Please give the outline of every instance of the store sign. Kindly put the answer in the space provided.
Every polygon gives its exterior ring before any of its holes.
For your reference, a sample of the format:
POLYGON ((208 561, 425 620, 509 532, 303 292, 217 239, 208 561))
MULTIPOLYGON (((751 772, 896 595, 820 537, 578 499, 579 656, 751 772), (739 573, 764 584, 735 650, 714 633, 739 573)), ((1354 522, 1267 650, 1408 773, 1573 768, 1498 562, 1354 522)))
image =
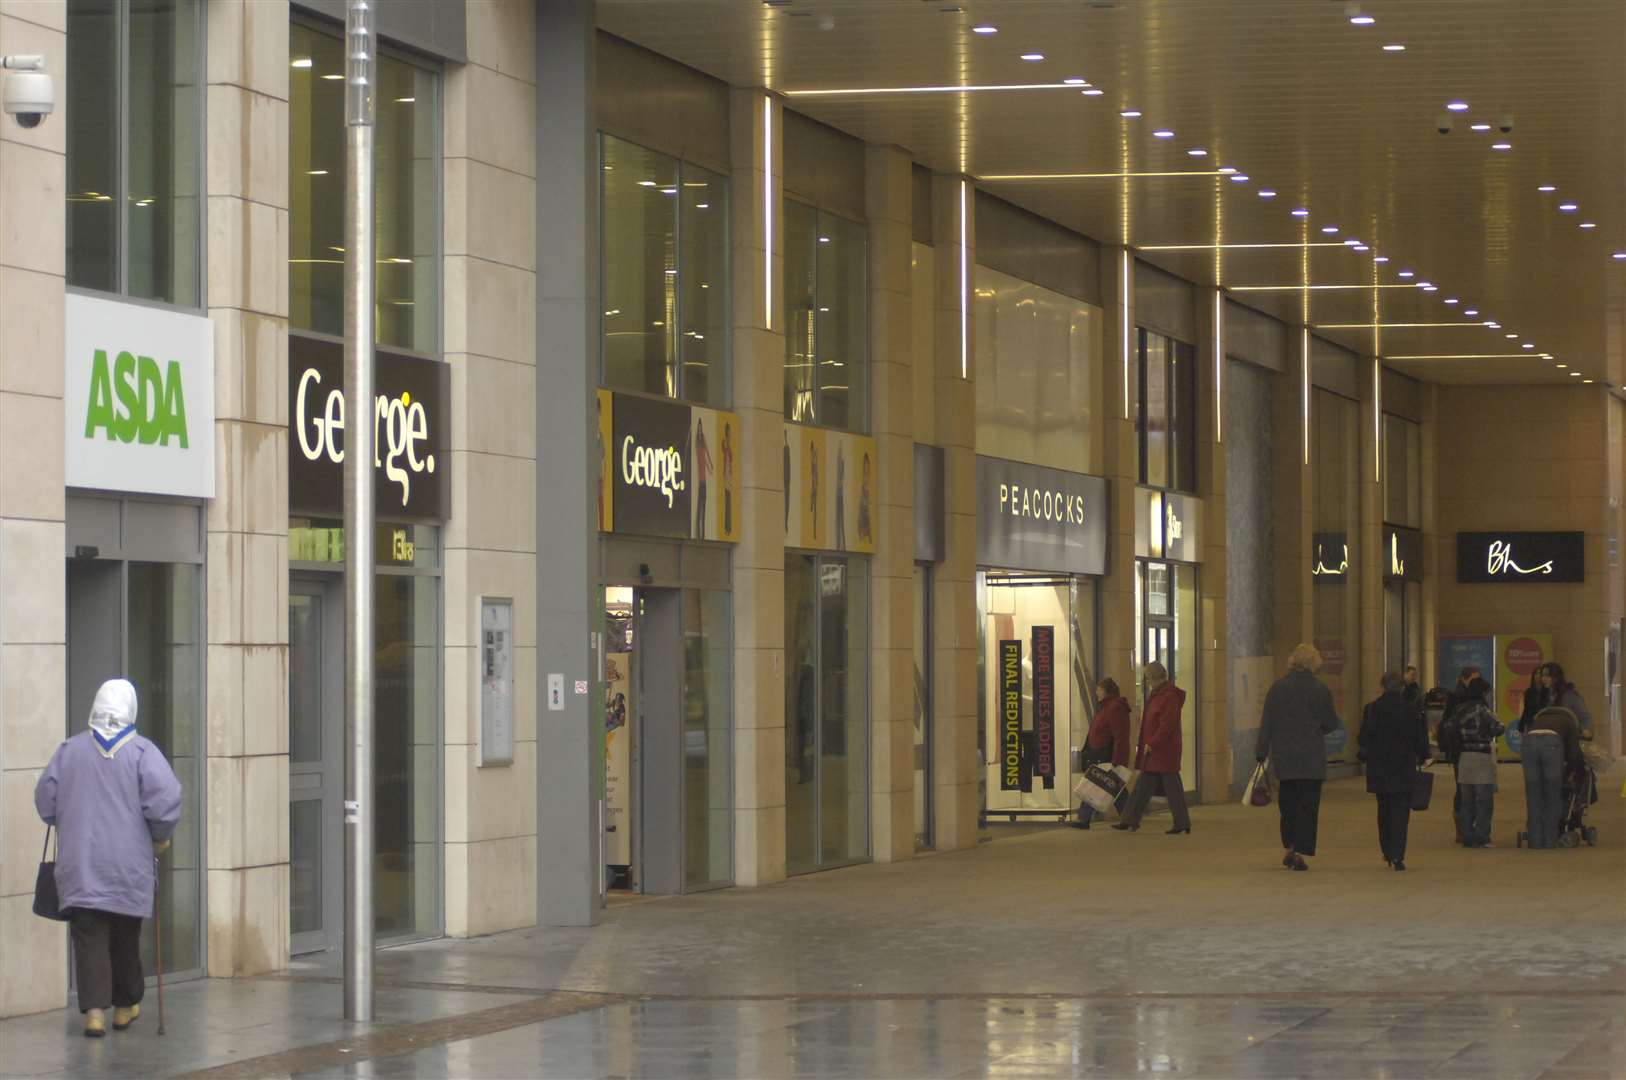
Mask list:
POLYGON ((1000 789, 1007 791, 1024 790, 1022 667, 1022 642, 1018 640, 1001 640, 1000 645, 1000 672, 1001 686, 1000 709, 1000 789))
POLYGON ((214 334, 210 319, 151 307, 68 293, 65 299, 64 444, 67 487, 202 498, 214 497, 214 334))
POLYGON ((1585 533, 1576 532, 1481 532, 1457 534, 1457 579, 1459 583, 1538 582, 1543 583, 1579 583, 1585 580, 1584 551, 1585 533))
POLYGON ((1033 731, 1034 748, 1033 775, 1042 778, 1046 788, 1053 788, 1056 774, 1055 725, 1055 665, 1054 626, 1039 625, 1032 628, 1033 731))
POLYGON ((597 506, 599 531, 672 538, 735 541, 739 538, 738 474, 739 418, 733 413, 695 407, 671 400, 646 398, 598 390, 596 436, 599 467, 597 506))
POLYGON ((1421 581, 1423 576, 1423 538, 1420 530, 1385 524, 1383 528, 1384 540, 1384 568, 1383 577, 1385 581, 1421 581))
POLYGON ((1312 579, 1319 584, 1341 583, 1348 574, 1350 565, 1350 552, 1347 533, 1341 532, 1314 533, 1312 541, 1312 579))
POLYGON ((1202 501, 1192 496, 1156 489, 1136 488, 1136 554, 1140 557, 1196 563, 1202 559, 1202 501))
MULTIPOLYGON (((374 444, 374 497, 377 515, 398 520, 443 520, 449 514, 450 492, 445 464, 449 440, 449 367, 436 361, 380 351, 376 353, 374 403, 364 420, 372 425, 374 444)), ((290 406, 289 489, 290 510, 316 516, 341 517, 343 513, 343 468, 347 428, 364 419, 351 416, 343 386, 343 345, 293 336, 289 346, 290 406)))
POLYGON ((1099 575, 1106 573, 1108 484, 1104 478, 978 455, 976 460, 977 506, 977 564, 1002 568, 1099 575))

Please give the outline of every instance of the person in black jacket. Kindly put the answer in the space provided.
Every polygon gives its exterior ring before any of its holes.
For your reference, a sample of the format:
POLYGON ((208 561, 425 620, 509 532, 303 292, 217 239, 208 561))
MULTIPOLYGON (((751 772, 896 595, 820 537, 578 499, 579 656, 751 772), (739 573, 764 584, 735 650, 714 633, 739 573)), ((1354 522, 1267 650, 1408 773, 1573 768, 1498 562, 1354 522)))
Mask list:
POLYGON ((1269 760, 1279 782, 1277 799, 1280 818, 1280 835, 1284 851, 1282 865, 1289 870, 1305 871, 1309 867, 1302 856, 1315 854, 1322 783, 1326 775, 1326 736, 1340 727, 1331 692, 1314 674, 1322 666, 1322 658, 1315 646, 1301 642, 1289 656, 1289 671, 1270 688, 1264 702, 1255 753, 1258 762, 1269 760))
POLYGON ((1366 706, 1358 739, 1359 758, 1366 766, 1367 790, 1377 797, 1378 833, 1384 859, 1395 871, 1403 871, 1414 777, 1420 765, 1428 757, 1428 738, 1425 720, 1405 696, 1402 678, 1393 672, 1383 675, 1381 696, 1366 706))

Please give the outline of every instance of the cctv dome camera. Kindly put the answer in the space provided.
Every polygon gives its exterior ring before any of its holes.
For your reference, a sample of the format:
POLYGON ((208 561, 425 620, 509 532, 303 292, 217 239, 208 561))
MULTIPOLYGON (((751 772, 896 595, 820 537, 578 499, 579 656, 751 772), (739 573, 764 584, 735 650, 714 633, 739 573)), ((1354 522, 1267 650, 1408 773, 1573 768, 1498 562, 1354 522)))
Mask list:
POLYGON ((4 113, 14 116, 19 125, 26 129, 36 128, 54 111, 55 103, 54 83, 50 75, 42 71, 43 59, 38 57, 5 57, 3 63, 7 70, 4 77, 3 98, 4 113))
POLYGON ((1443 135, 1447 135, 1451 133, 1453 129, 1453 119, 1449 113, 1441 113, 1437 118, 1436 125, 1437 131, 1443 135))

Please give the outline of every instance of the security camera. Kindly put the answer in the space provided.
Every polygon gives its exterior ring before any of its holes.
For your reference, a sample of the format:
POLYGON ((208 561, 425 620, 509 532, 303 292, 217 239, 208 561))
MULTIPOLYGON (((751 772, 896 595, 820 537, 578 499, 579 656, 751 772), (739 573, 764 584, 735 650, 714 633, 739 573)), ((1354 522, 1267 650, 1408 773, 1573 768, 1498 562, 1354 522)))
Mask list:
POLYGON ((42 55, 13 55, 0 58, 0 67, 5 69, 3 96, 4 112, 15 117, 18 124, 26 129, 37 128, 55 108, 55 91, 52 77, 44 71, 45 61, 42 55))
POLYGON ((1453 129, 1453 119, 1449 113, 1443 113, 1438 115, 1436 123, 1436 127, 1438 132, 1443 135, 1447 135, 1451 133, 1453 129))
POLYGON ((1510 115, 1506 115, 1500 119, 1498 125, 1501 132, 1505 134, 1510 134, 1514 129, 1514 118, 1510 115))

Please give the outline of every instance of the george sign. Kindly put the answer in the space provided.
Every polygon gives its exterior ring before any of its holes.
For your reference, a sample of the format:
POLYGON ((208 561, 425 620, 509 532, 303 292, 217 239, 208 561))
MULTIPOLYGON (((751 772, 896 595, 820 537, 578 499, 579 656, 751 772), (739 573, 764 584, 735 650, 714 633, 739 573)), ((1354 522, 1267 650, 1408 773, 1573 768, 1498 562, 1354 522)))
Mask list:
MULTIPOLYGON (((374 430, 374 498, 378 517, 402 521, 438 521, 450 516, 450 488, 445 456, 449 447, 449 365, 440 362, 381 350, 376 352, 375 400, 366 418, 374 430)), ((291 512, 338 518, 343 516, 343 465, 345 458, 345 429, 355 422, 344 396, 342 343, 294 335, 289 338, 290 418, 289 461, 289 502, 291 512)))
POLYGON ((1039 625, 1032 628, 1033 731, 1034 745, 1033 775, 1042 778, 1046 788, 1054 788, 1056 769, 1055 732, 1055 661, 1054 626, 1039 625))
POLYGON ((738 502, 739 417, 733 413, 695 407, 677 401, 621 394, 601 389, 597 391, 595 433, 599 465, 596 499, 599 530, 605 532, 690 539, 738 541, 741 511, 738 502))
POLYGON ((64 444, 67 487, 209 499, 214 495, 214 331, 210 319, 157 308, 70 293, 65 298, 64 444))
POLYGON ((1316 584, 1330 584, 1341 583, 1348 574, 1350 563, 1350 552, 1347 533, 1343 532, 1314 533, 1312 540, 1312 578, 1316 584))
POLYGON ((786 547, 841 552, 874 553, 876 549, 878 458, 875 440, 869 436, 787 423, 784 427, 782 452, 785 496, 784 513, 786 547))
POLYGON ((1140 557, 1196 563, 1202 560, 1202 502, 1193 496, 1158 489, 1136 488, 1135 553, 1140 557))
POLYGON ((1000 789, 1006 791, 1022 791, 1023 767, 1022 643, 1018 640, 1001 640, 1000 645, 1000 677, 1001 681, 1000 716, 1000 789))
POLYGON ((1423 576, 1423 537, 1420 530, 1387 524, 1383 526, 1384 563, 1383 580, 1388 581, 1421 581, 1423 576))
POLYGON ((1108 485, 1104 478, 978 455, 976 462, 977 504, 977 561, 980 566, 1097 575, 1106 573, 1108 485))
POLYGON ((1585 580, 1584 552, 1585 534, 1579 531, 1567 532, 1458 532, 1457 537, 1457 579, 1459 583, 1538 582, 1545 583, 1579 583, 1585 580))

